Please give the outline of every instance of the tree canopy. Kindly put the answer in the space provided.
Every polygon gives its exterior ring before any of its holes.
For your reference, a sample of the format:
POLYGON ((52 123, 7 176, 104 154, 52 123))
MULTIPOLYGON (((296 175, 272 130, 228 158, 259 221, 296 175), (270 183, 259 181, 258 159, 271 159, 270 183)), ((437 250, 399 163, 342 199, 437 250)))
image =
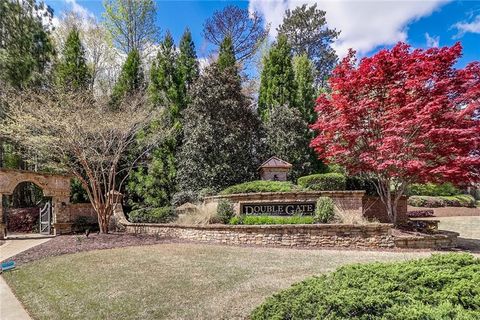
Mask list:
POLYGON ((459 42, 451 47, 412 50, 407 44, 399 43, 390 50, 383 50, 371 57, 356 61, 353 50, 336 68, 330 80, 331 94, 324 93, 319 99, 317 107, 318 119, 313 128, 318 132, 311 145, 321 158, 345 166, 350 174, 363 174, 375 179, 378 193, 386 205, 392 222, 396 223, 396 205, 410 183, 449 181, 459 183, 479 181, 478 169, 480 165, 480 155, 477 150, 480 143, 480 122, 473 117, 480 107, 480 62, 472 63, 461 69, 454 68, 463 50, 459 42))

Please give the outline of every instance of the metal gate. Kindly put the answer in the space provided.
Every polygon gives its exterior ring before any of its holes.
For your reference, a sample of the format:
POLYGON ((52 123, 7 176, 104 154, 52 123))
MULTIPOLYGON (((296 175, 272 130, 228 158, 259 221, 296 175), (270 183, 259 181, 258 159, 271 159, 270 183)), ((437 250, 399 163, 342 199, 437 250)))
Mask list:
POLYGON ((40 224, 39 228, 41 234, 50 234, 51 224, 51 218, 52 214, 51 202, 47 202, 44 207, 40 209, 40 224))

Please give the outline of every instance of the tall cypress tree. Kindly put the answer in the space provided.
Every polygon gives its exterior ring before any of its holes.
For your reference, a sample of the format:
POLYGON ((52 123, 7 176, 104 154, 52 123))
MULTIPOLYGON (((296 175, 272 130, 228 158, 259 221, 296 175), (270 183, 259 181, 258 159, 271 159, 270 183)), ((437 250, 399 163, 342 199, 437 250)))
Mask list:
POLYGON ((196 54, 195 47, 190 30, 187 28, 182 36, 179 46, 179 54, 177 62, 177 69, 179 74, 180 86, 180 90, 182 97, 182 103, 181 110, 184 110, 188 104, 190 100, 188 92, 194 83, 197 79, 199 75, 199 65, 196 54))
POLYGON ((111 103, 112 107, 122 99, 126 96, 132 94, 138 90, 142 90, 144 86, 144 75, 141 63, 141 60, 139 51, 134 49, 128 54, 127 58, 122 67, 122 69, 115 85, 113 88, 111 98, 111 103))
POLYGON ((301 55, 294 57, 293 62, 296 85, 296 107, 299 109, 307 123, 313 124, 316 118, 316 114, 314 110, 316 94, 314 80, 315 82, 313 64, 305 53, 301 55))
POLYGON ((59 87, 70 90, 84 89, 88 87, 91 81, 91 75, 86 63, 85 50, 80 40, 78 28, 74 27, 69 33, 63 49, 60 63, 56 66, 56 82, 59 87))
POLYGON ((217 64, 220 70, 222 71, 228 68, 236 67, 235 66, 236 61, 235 54, 231 36, 226 36, 222 42, 220 46, 218 60, 217 59, 217 64))
POLYGON ((273 45, 264 59, 259 93, 258 106, 258 111, 264 121, 268 118, 271 110, 277 106, 282 105, 287 105, 291 107, 295 107, 296 97, 296 86, 294 72, 292 64, 292 57, 291 48, 285 36, 280 35, 277 40, 277 43, 273 45))

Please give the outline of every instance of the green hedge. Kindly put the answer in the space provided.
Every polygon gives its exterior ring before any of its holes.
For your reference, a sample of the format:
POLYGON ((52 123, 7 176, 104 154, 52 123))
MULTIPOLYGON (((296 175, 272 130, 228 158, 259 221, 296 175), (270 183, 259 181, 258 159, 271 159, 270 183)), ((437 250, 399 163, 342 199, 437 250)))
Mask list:
POLYGON ((450 183, 438 184, 429 183, 425 184, 412 184, 409 188, 407 192, 408 195, 415 196, 452 196, 461 194, 461 191, 452 184, 450 183))
POLYGON ((341 319, 400 319, 405 320, 428 319, 480 319, 480 259, 467 254, 440 254, 426 259, 390 264, 379 263, 345 266, 330 274, 308 279, 270 297, 262 305, 255 309, 251 316, 251 320, 270 319, 328 319, 332 320, 341 319))
POLYGON ((298 185, 308 190, 322 191, 326 191, 345 190, 346 188, 346 177, 342 174, 333 172, 331 173, 317 174, 301 177, 298 180, 298 185))
POLYGON ((313 224, 315 221, 313 216, 236 216, 231 218, 229 223, 233 225, 266 225, 289 224, 313 224))
POLYGON ((220 194, 224 195, 242 193, 271 192, 288 192, 293 191, 297 188, 293 183, 284 181, 273 181, 260 180, 256 181, 247 182, 231 186, 227 188, 220 192, 220 194))
POLYGON ((449 206, 450 207, 475 207, 475 199, 470 195, 461 194, 463 195, 447 196, 439 196, 435 197, 429 196, 412 196, 408 198, 408 205, 416 207, 428 207, 432 208, 449 206))
POLYGON ((234 209, 233 205, 229 200, 221 199, 218 203, 216 214, 210 221, 210 223, 220 223, 227 224, 234 215, 234 209))
POLYGON ((131 211, 128 215, 130 222, 137 223, 166 223, 172 221, 176 217, 174 209, 171 207, 161 207, 159 208, 144 208, 131 211))

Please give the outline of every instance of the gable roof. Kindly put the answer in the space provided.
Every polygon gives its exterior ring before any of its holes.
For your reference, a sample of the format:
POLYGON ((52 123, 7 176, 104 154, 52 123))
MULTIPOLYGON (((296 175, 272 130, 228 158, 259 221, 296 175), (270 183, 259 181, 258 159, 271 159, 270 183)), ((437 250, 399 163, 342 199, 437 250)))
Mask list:
POLYGON ((258 169, 265 168, 291 168, 292 166, 293 165, 275 156, 272 156, 272 157, 265 161, 258 169))

